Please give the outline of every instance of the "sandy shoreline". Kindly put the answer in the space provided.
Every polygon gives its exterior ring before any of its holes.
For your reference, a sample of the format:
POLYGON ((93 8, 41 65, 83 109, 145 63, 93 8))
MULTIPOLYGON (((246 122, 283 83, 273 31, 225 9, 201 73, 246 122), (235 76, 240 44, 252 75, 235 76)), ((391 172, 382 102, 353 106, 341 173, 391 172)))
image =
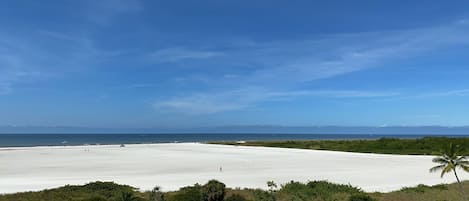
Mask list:
MULTIPOLYGON (((0 148, 0 193, 8 193, 39 190, 62 186, 68 184, 83 184, 93 181, 114 181, 118 183, 131 185, 147 191, 156 185, 161 186, 164 191, 176 190, 181 187, 198 183, 203 183, 210 179, 217 179, 232 187, 266 188, 266 181, 272 180, 278 183, 284 183, 290 181, 326 180, 338 183, 350 184, 360 187, 366 191, 381 191, 385 192, 399 189, 405 186, 414 186, 418 184, 424 184, 431 185, 446 182, 455 182, 453 178, 449 176, 441 179, 438 174, 429 174, 428 169, 433 165, 431 161, 432 156, 417 156, 370 154, 292 149, 257 147, 244 147, 190 143, 172 143, 168 144, 140 144, 128 145, 122 148, 117 145, 82 146, 20 147, 0 148)), ((463 174, 462 179, 469 179, 468 174, 463 174)))

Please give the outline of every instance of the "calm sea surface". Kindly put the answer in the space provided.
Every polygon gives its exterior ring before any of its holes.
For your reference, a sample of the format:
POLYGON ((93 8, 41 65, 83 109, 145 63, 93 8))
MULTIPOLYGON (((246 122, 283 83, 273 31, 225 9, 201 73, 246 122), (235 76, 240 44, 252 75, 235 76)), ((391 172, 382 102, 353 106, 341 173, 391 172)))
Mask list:
MULTIPOLYGON (((324 134, 0 134, 0 147, 13 147, 36 146, 51 146, 74 145, 118 144, 131 144, 154 143, 188 142, 228 141, 236 141, 241 140, 245 141, 262 140, 313 140, 336 139, 376 139, 385 137, 390 138, 420 138, 425 136, 423 135, 354 135, 324 134)), ((468 135, 445 135, 449 137, 469 137, 468 135)))

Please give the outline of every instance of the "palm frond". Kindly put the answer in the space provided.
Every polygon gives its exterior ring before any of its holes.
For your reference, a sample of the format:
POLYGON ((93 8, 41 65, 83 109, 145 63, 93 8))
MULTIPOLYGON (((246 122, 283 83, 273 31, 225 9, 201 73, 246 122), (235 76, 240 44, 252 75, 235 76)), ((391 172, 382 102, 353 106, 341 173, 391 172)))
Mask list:
POLYGON ((456 161, 456 164, 461 165, 469 165, 469 161, 465 160, 461 160, 463 161, 456 161))
POLYGON ((464 171, 469 172, 469 166, 463 165, 465 166, 460 166, 464 171))
POLYGON ((445 174, 451 172, 453 169, 452 165, 448 164, 448 165, 444 167, 441 173, 440 177, 443 177, 444 175, 445 174))
POLYGON ((439 166, 435 166, 429 169, 430 172, 434 172, 444 169, 446 165, 437 165, 439 166))
POLYGON ((448 160, 446 158, 442 157, 436 157, 431 160, 435 163, 444 164, 448 163, 448 160))

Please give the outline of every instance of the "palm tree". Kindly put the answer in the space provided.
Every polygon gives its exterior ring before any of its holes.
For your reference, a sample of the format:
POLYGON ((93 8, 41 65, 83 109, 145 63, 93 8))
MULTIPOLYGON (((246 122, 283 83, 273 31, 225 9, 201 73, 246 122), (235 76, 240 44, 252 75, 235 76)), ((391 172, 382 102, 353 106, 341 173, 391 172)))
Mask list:
POLYGON ((440 164, 430 169, 430 173, 431 172, 441 171, 441 177, 442 177, 447 173, 453 172, 457 180, 459 187, 460 190, 464 200, 467 201, 467 197, 464 191, 460 180, 459 179, 456 169, 459 168, 464 170, 465 171, 469 172, 469 161, 467 156, 460 156, 460 153, 462 153, 462 148, 458 146, 455 146, 451 143, 442 153, 440 156, 436 157, 431 160, 435 163, 436 163, 440 164))

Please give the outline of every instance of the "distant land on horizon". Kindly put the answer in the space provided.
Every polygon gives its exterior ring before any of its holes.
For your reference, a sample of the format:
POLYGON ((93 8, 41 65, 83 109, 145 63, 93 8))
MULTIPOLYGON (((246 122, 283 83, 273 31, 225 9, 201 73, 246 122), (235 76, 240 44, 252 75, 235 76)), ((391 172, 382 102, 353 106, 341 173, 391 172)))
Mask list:
POLYGON ((59 126, 55 127, 29 126, 0 126, 0 134, 179 134, 189 134, 204 133, 208 134, 227 133, 237 133, 241 134, 245 133, 260 134, 360 134, 369 135, 373 134, 414 135, 469 135, 469 126, 457 126, 453 127, 445 126, 383 126, 379 127, 367 126, 286 126, 264 125, 254 125, 252 126, 231 126, 209 127, 185 128, 96 128, 59 126))

